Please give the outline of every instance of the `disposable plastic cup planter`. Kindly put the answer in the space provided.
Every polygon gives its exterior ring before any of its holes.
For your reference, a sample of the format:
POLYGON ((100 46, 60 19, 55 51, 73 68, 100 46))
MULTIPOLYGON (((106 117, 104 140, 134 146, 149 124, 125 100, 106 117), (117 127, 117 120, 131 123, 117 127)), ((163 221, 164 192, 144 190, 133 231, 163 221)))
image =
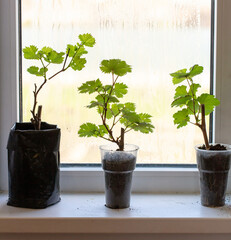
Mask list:
POLYGON ((104 171, 105 179, 105 185, 106 207, 115 209, 126 208, 130 207, 130 200, 132 181, 133 170, 135 169, 137 156, 137 152, 139 147, 135 145, 125 145, 124 151, 117 151, 118 147, 111 145, 100 145, 101 155, 102 167, 104 171))
POLYGON ((205 150, 198 148, 202 145, 195 146, 197 158, 197 163, 199 171, 200 179, 201 205, 209 207, 217 207, 225 205, 225 197, 230 166, 231 150, 231 145, 220 144, 226 146, 227 150, 216 151, 212 150, 205 150))

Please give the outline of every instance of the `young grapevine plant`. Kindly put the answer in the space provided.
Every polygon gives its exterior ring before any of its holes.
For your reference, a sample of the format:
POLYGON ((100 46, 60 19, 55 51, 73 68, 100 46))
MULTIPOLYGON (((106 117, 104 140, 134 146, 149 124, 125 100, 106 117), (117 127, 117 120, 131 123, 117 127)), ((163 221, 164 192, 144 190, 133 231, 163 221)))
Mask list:
POLYGON ((112 59, 108 60, 103 60, 101 63, 100 68, 102 72, 107 74, 111 74, 112 79, 110 84, 103 85, 99 79, 92 81, 88 81, 78 88, 79 92, 82 93, 95 94, 95 99, 91 101, 87 108, 96 108, 102 123, 103 124, 97 125, 89 122, 81 125, 78 133, 80 137, 99 137, 105 139, 109 141, 117 144, 118 150, 123 151, 124 149, 124 134, 132 130, 139 131, 146 134, 152 132, 154 127, 151 122, 151 115, 144 113, 137 113, 136 111, 135 104, 130 102, 121 103, 119 99, 123 98, 127 93, 127 85, 121 82, 118 82, 119 77, 121 77, 132 71, 131 66, 126 63, 126 62, 119 59, 112 59), (114 127, 119 123, 122 125, 120 135, 116 137, 114 133, 114 127))
POLYGON ((185 83, 185 85, 181 85, 176 88, 175 91, 174 101, 172 102, 171 107, 180 107, 181 109, 173 115, 174 120, 174 124, 176 124, 178 128, 185 126, 189 123, 193 124, 199 127, 203 134, 206 149, 209 150, 210 147, 206 130, 206 125, 205 116, 213 112, 214 108, 220 104, 220 101, 212 95, 207 93, 203 93, 198 96, 197 91, 201 86, 200 84, 194 83, 193 78, 203 72, 203 67, 198 65, 194 65, 187 73, 187 69, 183 69, 171 74, 173 84, 177 85, 181 83, 185 83), (193 121, 190 120, 193 118, 193 121))
POLYGON ((34 126, 35 130, 40 130, 41 124, 41 115, 42 107, 41 105, 37 107, 37 101, 38 95, 41 90, 47 82, 59 74, 65 71, 71 67, 74 71, 78 70, 78 71, 82 70, 85 66, 86 60, 82 55, 87 54, 85 47, 93 47, 95 43, 95 40, 90 33, 86 34, 79 35, 80 43, 76 43, 76 45, 67 44, 66 53, 62 52, 58 52, 49 47, 43 47, 40 51, 36 46, 32 45, 23 49, 24 57, 26 59, 36 60, 40 63, 41 67, 35 66, 31 66, 26 70, 31 74, 43 78, 43 81, 38 87, 36 83, 34 85, 34 92, 33 90, 34 100, 33 107, 31 111, 32 116, 31 121, 34 126), (54 64, 61 64, 62 66, 60 70, 54 73, 48 77, 48 67, 54 64))

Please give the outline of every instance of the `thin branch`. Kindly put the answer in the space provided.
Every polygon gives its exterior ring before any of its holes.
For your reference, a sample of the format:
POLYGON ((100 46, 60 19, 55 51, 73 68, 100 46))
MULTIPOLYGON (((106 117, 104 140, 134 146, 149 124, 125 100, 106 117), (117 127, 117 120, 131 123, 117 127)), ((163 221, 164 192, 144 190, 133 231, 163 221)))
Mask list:
POLYGON ((103 137, 104 136, 99 136, 99 137, 109 141, 114 142, 112 139, 103 137))
POLYGON ((192 87, 189 82, 189 79, 188 78, 186 79, 189 86, 190 90, 192 94, 193 102, 193 112, 196 122, 198 122, 197 115, 196 117, 195 104, 195 99, 194 92, 191 87, 192 87))

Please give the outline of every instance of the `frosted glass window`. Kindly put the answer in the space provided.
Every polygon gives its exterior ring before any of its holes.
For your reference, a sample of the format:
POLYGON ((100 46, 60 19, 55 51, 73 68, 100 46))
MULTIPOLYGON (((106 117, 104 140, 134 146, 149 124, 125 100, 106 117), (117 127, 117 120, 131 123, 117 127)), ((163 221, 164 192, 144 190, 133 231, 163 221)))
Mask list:
MULTIPOLYGON (((163 164, 190 163, 195 163, 194 145, 203 142, 202 134, 196 127, 190 126, 177 130, 173 123, 172 115, 174 111, 170 106, 174 93, 174 87, 171 81, 170 73, 183 68, 188 68, 197 63, 204 66, 204 72, 197 78, 201 83, 203 91, 209 92, 210 76, 210 36, 211 0, 95 0, 22 0, 22 48, 32 44, 39 47, 50 46, 59 51, 65 50, 66 44, 75 43, 79 34, 90 32, 96 39, 96 45, 88 50, 86 67, 80 72, 68 71, 51 80, 41 93, 38 100, 43 106, 43 120, 49 123, 58 124, 62 131, 61 148, 61 163, 100 163, 99 145, 108 143, 104 140, 96 138, 79 138, 77 132, 81 124, 88 121, 99 123, 100 119, 94 110, 85 108, 91 98, 78 93, 77 88, 83 82, 99 78, 104 82, 111 81, 110 76, 101 74, 99 66, 102 59, 119 58, 132 65, 133 71, 121 79, 126 82, 129 88, 125 101, 136 102, 137 112, 148 112, 153 116, 152 120, 155 127, 154 133, 148 135, 130 131, 125 137, 125 142, 140 145, 138 163, 159 163, 163 164)), ((30 113, 33 103, 33 84, 42 80, 27 73, 26 69, 31 65, 31 61, 23 59, 23 121, 30 121, 30 113)), ((51 73, 57 69, 49 69, 51 73)))

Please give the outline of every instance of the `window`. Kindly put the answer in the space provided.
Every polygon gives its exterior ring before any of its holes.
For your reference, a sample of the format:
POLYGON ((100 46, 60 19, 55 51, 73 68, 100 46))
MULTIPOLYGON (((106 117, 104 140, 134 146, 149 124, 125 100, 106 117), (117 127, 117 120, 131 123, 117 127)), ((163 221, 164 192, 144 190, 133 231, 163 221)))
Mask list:
MULTIPOLYGON (((18 57, 17 42, 17 1, 4 0, 0 2, 0 47, 1 51, 0 60, 0 130, 0 190, 7 190, 7 159, 6 144, 10 128, 14 122, 18 120, 18 96, 17 92, 18 74, 17 61, 18 57)), ((230 123, 231 112, 230 110, 231 94, 230 96, 231 88, 230 80, 231 72, 231 45, 230 40, 231 34, 231 30, 228 23, 231 21, 230 8, 231 10, 231 2, 227 0, 216 1, 216 18, 215 65, 216 95, 221 100, 221 104, 216 111, 215 132, 215 141, 230 143, 231 130, 230 123)), ((135 191, 173 191, 177 192, 198 191, 198 180, 197 171, 193 169, 183 168, 184 169, 174 168, 169 169, 153 168, 144 169, 138 167, 134 176, 133 186, 135 191)), ((99 169, 87 168, 82 168, 79 170, 75 168, 67 168, 61 170, 61 186, 62 190, 95 191, 102 191, 103 185, 102 173, 99 169)))
MULTIPOLYGON (((96 39, 96 46, 88 52, 86 68, 80 72, 69 71, 52 80, 39 96, 39 100, 43 105, 43 120, 57 124, 62 128, 61 157, 61 163, 100 163, 99 144, 106 144, 104 140, 93 138, 79 138, 77 132, 81 124, 89 121, 98 122, 98 117, 95 111, 83 107, 89 103, 92 96, 84 96, 76 91, 82 82, 99 78, 105 82, 111 80, 107 76, 100 74, 99 65, 102 59, 121 58, 133 67, 132 73, 122 77, 129 87, 129 91, 125 100, 135 102, 139 112, 148 112, 153 116, 152 120, 156 128, 154 133, 147 135, 135 132, 129 132, 125 137, 126 142, 140 146, 138 163, 177 164, 195 164, 194 146, 203 141, 201 132, 193 126, 188 126, 179 130, 174 126, 172 116, 175 110, 170 107, 174 92, 174 88, 169 73, 186 67, 188 68, 197 63, 204 66, 204 72, 200 79, 204 91, 209 91, 210 83, 210 78, 211 0, 186 1, 182 0, 151 0, 147 1, 133 0, 63 0, 59 1, 55 0, 50 1, 42 0, 22 0, 22 47, 32 44, 41 47, 45 45, 51 46, 60 51, 65 49, 67 43, 75 42, 79 33, 90 32, 96 39)), ((39 79, 27 73, 26 69, 31 65, 31 61, 23 60, 23 121, 30 121, 30 111, 33 99, 32 93, 34 85, 39 79)))

